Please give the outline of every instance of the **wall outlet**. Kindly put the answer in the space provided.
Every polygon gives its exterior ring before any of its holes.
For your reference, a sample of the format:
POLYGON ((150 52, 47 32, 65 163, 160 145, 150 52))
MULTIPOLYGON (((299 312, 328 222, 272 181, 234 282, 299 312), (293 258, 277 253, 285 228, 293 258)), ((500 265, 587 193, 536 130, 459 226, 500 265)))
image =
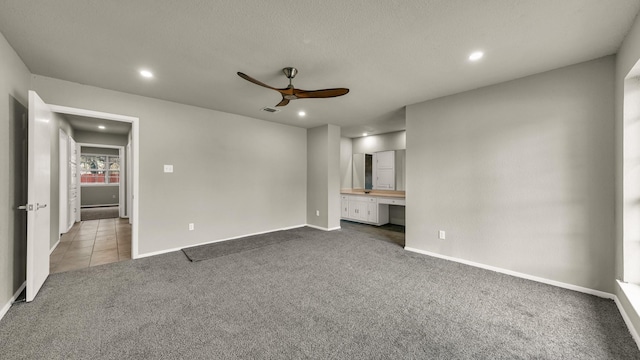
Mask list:
POLYGON ((173 173, 173 165, 164 165, 164 172, 167 173, 173 173))
POLYGON ((316 216, 320 216, 320 214, 319 210, 316 210, 316 216))
POLYGON ((189 229, 189 231, 193 231, 195 227, 194 228, 194 223, 189 223, 188 227, 189 229))
POLYGON ((444 240, 446 239, 446 232, 442 230, 440 230, 439 233, 439 239, 444 240))

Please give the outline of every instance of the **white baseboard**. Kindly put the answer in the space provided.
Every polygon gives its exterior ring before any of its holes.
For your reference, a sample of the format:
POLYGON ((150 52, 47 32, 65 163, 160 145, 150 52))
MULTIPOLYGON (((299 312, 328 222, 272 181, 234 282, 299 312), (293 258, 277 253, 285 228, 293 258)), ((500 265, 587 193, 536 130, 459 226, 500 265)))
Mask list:
POLYGON ((50 256, 60 243, 60 242, 61 241, 59 237, 58 240, 50 250, 50 256))
POLYGON ((544 278, 531 275, 514 271, 492 266, 453 257, 409 247, 405 247, 405 250, 430 256, 460 263, 509 275, 530 280, 576 291, 609 299, 617 299, 614 294, 575 285, 544 278))
POLYGON ((4 317, 12 305, 20 294, 24 289, 26 286, 26 280, 18 289, 14 294, 12 298, 8 301, 8 303, 4 305, 0 311, 0 320, 4 317))
POLYGON ((305 226, 316 229, 325 231, 329 231, 340 230, 341 228, 340 226, 332 228, 327 228, 314 225, 310 224, 306 224, 305 226))
POLYGON ((186 246, 174 248, 153 252, 138 254, 132 258, 137 259, 153 256, 159 255, 167 253, 181 250, 184 248, 186 248, 198 246, 237 239, 251 236, 265 234, 273 232, 285 230, 289 230, 306 226, 308 225, 299 225, 277 229, 276 229, 248 234, 217 240, 190 245, 186 246))

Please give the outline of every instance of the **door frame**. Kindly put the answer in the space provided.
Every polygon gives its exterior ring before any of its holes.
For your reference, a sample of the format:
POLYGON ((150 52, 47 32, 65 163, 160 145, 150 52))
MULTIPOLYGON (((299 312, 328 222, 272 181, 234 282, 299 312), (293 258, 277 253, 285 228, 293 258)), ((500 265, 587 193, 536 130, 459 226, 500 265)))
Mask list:
POLYGON ((81 116, 131 123, 132 127, 132 160, 130 176, 131 176, 133 188, 131 194, 133 211, 129 215, 132 228, 132 247, 131 251, 132 259, 139 258, 138 228, 139 222, 139 130, 139 118, 125 115, 114 114, 64 106, 48 104, 52 112, 57 113, 81 116))
MULTIPOLYGON (((77 143, 77 145, 80 149, 83 147, 90 147, 110 149, 115 149, 119 150, 120 168, 120 178, 126 179, 129 174, 126 167, 127 163, 126 159, 124 158, 125 154, 124 151, 125 147, 116 145, 106 145, 94 143, 77 143)), ((118 183, 119 189, 119 202, 118 206, 119 210, 119 217, 125 218, 125 207, 123 202, 123 198, 125 201, 125 188, 127 185, 127 181, 118 183)), ((80 189, 82 186, 80 182, 80 176, 79 171, 77 175, 78 179, 77 179, 80 189)), ((81 204, 81 191, 80 190, 78 196, 78 200, 81 204)), ((126 214, 127 219, 131 214, 126 214)), ((81 151, 79 153, 81 156, 81 151)))

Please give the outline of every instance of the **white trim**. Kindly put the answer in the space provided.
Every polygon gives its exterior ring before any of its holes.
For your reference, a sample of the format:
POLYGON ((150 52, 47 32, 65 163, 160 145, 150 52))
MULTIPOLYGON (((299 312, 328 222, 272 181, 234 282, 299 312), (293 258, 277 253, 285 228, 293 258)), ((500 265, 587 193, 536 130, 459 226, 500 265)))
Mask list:
POLYGON ((61 242, 60 237, 59 235, 58 241, 53 245, 53 246, 50 250, 50 256, 60 243, 61 242))
POLYGON ((559 287, 584 293, 608 299, 615 299, 616 297, 614 294, 601 291, 584 287, 552 280, 527 274, 501 268, 474 262, 462 259, 439 254, 410 247, 404 247, 405 250, 421 254, 443 259, 460 263, 476 267, 501 273, 538 282, 559 287))
POLYGON ((297 225, 289 227, 282 228, 248 234, 222 239, 210 241, 202 243, 195 244, 187 246, 163 250, 148 253, 140 254, 133 259, 136 259, 153 256, 176 251, 180 251, 184 248, 189 248, 204 245, 243 238, 252 236, 270 233, 278 231, 289 230, 304 227, 309 225, 302 224, 304 225, 297 225))
POLYGON ((140 171, 139 167, 140 165, 139 150, 140 146, 139 133, 139 119, 136 118, 132 123, 132 137, 133 147, 132 156, 133 170, 130 175, 131 175, 133 182, 133 190, 131 194, 132 204, 131 224, 132 228, 132 258, 137 258, 139 251, 139 240, 138 236, 139 218, 139 178, 140 171))
MULTIPOLYGON (((124 186, 127 186, 121 182, 130 174, 127 174, 125 160, 123 156, 125 147, 118 145, 106 145, 90 143, 77 143, 80 149, 79 153, 82 157, 82 147, 91 147, 100 148, 117 149, 119 153, 118 158, 120 163, 119 176, 120 181, 116 184, 110 183, 83 183, 79 181, 80 188, 85 187, 118 187, 118 195, 119 199, 118 208, 118 216, 122 217, 125 212, 124 186)), ((113 154, 86 154, 88 155, 113 157, 113 154)), ((108 204, 99 204, 103 206, 108 204)), ((77 174, 80 174, 79 170, 77 174)))
POLYGON ((49 105, 51 111, 58 113, 62 113, 66 114, 97 118, 109 120, 113 120, 123 122, 128 122, 132 123, 137 122, 140 118, 128 116, 95 111, 77 108, 63 106, 57 105, 49 105))
MULTIPOLYGON (((614 300, 623 319, 631 335, 640 350, 640 337, 637 331, 633 325, 629 317, 617 296, 615 296, 614 300)), ((628 301, 631 305, 635 312, 634 302, 629 295, 628 288, 626 292, 625 289, 626 288, 633 285, 616 280, 618 285, 627 298, 628 301)), ((638 298, 634 300, 639 300, 638 298)))
POLYGON ((341 228, 340 226, 332 228, 327 228, 314 225, 310 224, 306 224, 305 226, 316 229, 324 231, 329 231, 340 230, 341 228))
POLYGON ((14 294, 12 298, 0 309, 0 320, 4 317, 9 310, 12 305, 26 286, 26 280, 18 289, 14 294))
POLYGON ((138 234, 139 214, 139 198, 138 194, 139 188, 139 136, 139 118, 130 116, 107 113, 89 110, 49 104, 50 109, 54 112, 75 115, 98 118, 124 122, 128 122, 132 124, 133 160, 133 172, 132 170, 133 186, 132 197, 133 201, 132 239, 132 258, 138 258, 138 244, 139 238, 138 234))

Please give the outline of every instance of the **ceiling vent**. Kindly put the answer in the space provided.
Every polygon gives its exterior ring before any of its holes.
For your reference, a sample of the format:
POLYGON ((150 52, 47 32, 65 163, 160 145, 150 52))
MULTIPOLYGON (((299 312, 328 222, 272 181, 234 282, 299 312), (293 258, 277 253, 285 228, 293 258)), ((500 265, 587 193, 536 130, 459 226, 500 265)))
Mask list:
POLYGON ((282 110, 271 107, 265 107, 261 109, 262 111, 272 113, 276 113, 281 111, 282 110))

